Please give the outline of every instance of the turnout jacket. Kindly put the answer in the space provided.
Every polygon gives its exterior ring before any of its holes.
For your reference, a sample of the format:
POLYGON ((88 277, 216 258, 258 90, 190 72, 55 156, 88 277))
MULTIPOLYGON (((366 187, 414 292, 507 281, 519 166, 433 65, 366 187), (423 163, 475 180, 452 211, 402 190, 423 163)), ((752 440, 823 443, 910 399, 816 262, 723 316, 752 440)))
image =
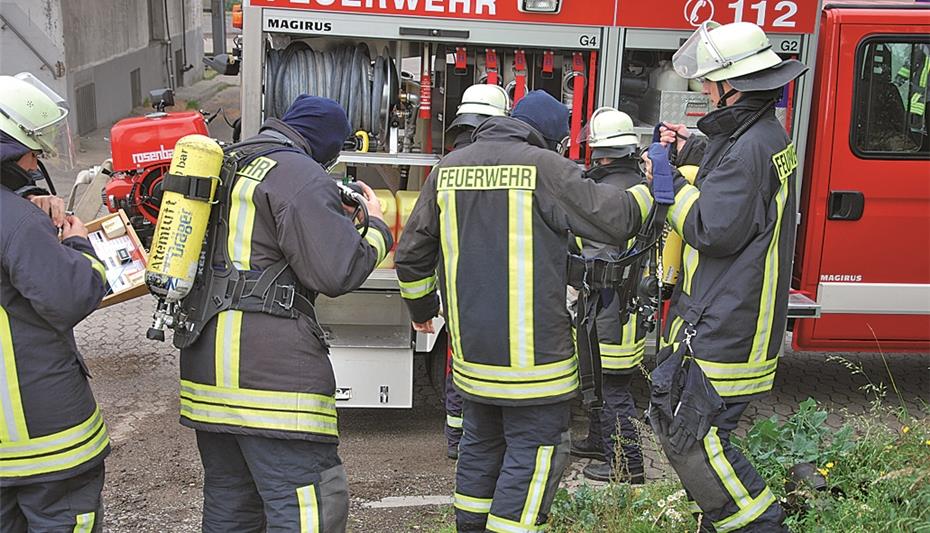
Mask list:
MULTIPOLYGON (((645 331, 638 327, 638 318, 636 314, 629 315, 629 320, 624 324, 620 324, 620 300, 615 296, 608 305, 602 308, 596 318, 602 369, 605 374, 627 374, 635 372, 643 358, 645 347, 645 331)), ((599 183, 610 185, 623 190, 643 184, 643 178, 639 171, 638 161, 629 157, 617 160, 605 167, 594 167, 586 173, 587 177, 599 183)), ((585 257, 600 257, 608 259, 616 259, 634 243, 633 239, 620 246, 596 242, 588 239, 582 239, 582 252, 585 257)))
POLYGON ((665 333, 666 340, 678 341, 684 338, 688 323, 693 325, 696 333, 692 342, 695 358, 720 395, 729 402, 745 401, 771 390, 786 326, 796 216, 795 185, 797 159, 794 147, 771 106, 754 125, 734 141, 732 133, 772 99, 762 95, 748 95, 733 105, 712 112, 700 120, 697 127, 708 136, 706 142, 692 136, 676 164, 696 164, 700 157, 700 169, 693 187, 678 174, 675 179, 675 203, 669 211, 668 220, 683 239, 682 281, 675 287, 665 333))
POLYGON ((415 322, 426 322, 440 311, 439 286, 452 345, 454 382, 463 395, 475 401, 501 405, 529 405, 553 403, 574 396, 579 384, 566 302, 568 233, 612 244, 624 243, 636 233, 651 205, 651 197, 645 184, 625 191, 585 179, 577 165, 544 148, 546 142, 535 129, 516 119, 496 116, 485 121, 475 132, 473 144, 448 154, 429 176, 409 220, 394 257, 402 295, 415 322))
MULTIPOLYGON (((256 312, 226 310, 211 319, 194 345, 181 350, 181 424, 200 430, 332 443, 338 442, 334 376, 322 330, 316 322, 301 314, 295 319, 256 312)), ((307 154, 311 152, 304 139, 282 121, 267 120, 257 138, 267 137, 269 129, 289 139, 298 150, 277 148, 242 163, 232 189, 227 213, 229 232, 225 243, 218 243, 213 260, 216 265, 224 261, 221 245, 225 246, 235 269, 259 273, 285 258, 298 282, 298 290, 313 301, 319 292, 332 298, 357 289, 383 259, 393 243, 389 229, 382 221, 373 219, 364 240, 344 211, 334 179, 307 154)))
POLYGON ((58 232, 46 213, 5 187, 0 187, 0 353, 3 361, 0 370, 0 486, 21 485, 71 478, 100 464, 110 450, 107 431, 88 382, 89 372, 75 344, 72 328, 97 308, 106 292, 105 270, 87 239, 74 236, 59 243, 58 232))

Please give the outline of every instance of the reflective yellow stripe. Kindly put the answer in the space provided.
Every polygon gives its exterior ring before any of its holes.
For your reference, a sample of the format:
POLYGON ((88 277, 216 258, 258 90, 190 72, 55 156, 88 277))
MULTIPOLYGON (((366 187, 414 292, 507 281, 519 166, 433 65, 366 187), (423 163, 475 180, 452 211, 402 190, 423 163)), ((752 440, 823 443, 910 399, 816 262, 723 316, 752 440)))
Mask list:
POLYGON ((745 379, 730 381, 715 380, 711 378, 710 382, 721 397, 730 397, 764 393, 771 390, 774 383, 775 374, 774 372, 769 375, 753 379, 745 379))
POLYGON ((201 384, 186 380, 180 380, 180 391, 182 396, 196 402, 269 410, 295 411, 325 415, 336 418, 335 398, 320 394, 238 388, 226 388, 217 386, 201 384))
POLYGON ((634 199, 637 203, 639 207, 641 215, 641 222, 644 222, 653 204, 653 198, 647 185, 643 184, 639 184, 626 190, 631 193, 634 199))
POLYGON ((535 533, 543 531, 545 526, 530 526, 523 524, 490 514, 489 513, 486 528, 489 531, 499 533, 535 533))
POLYGON ((913 114, 923 116, 925 112, 925 103, 921 102, 922 95, 916 93, 912 95, 910 102, 909 111, 913 114))
POLYGON ((535 527, 544 496, 551 469, 551 464, 554 453, 554 446, 540 446, 537 450, 535 466, 534 472, 529 484, 527 495, 520 521, 522 525, 529 527, 535 527))
POLYGON ((252 428, 312 433, 331 436, 338 436, 336 417, 313 414, 305 412, 288 412, 213 405, 194 402, 182 395, 181 400, 181 416, 195 422, 199 422, 252 428))
MULTIPOLYGON (((793 170, 790 161, 782 166, 779 172, 782 182, 776 197, 776 222, 765 259, 765 263, 756 328, 749 359, 752 363, 765 360, 769 355, 768 351, 771 340, 774 317, 775 295, 778 283, 779 265, 779 245, 783 214, 788 194, 788 184, 787 179, 793 170)), ((789 145, 788 150, 793 150, 793 146, 789 145)), ((798 165, 795 158, 794 166, 798 165)), ((791 158, 790 153, 787 158, 791 158)))
POLYGON ((693 205, 700 196, 700 191, 695 187, 689 184, 685 184, 675 196, 675 202, 668 214, 667 219, 678 234, 683 236, 683 225, 693 205))
POLYGON ((577 359, 572 356, 560 361, 539 365, 529 368, 518 368, 488 365, 457 359, 453 366, 454 370, 466 376, 480 380, 508 382, 543 381, 549 379, 557 379, 563 377, 577 370, 577 359))
POLYGON ((486 398, 511 399, 532 399, 556 397, 574 393, 578 387, 578 375, 576 371, 562 379, 543 382, 501 383, 479 381, 464 375, 457 370, 454 370, 454 381, 457 387, 464 393, 486 398))
POLYGON ((220 313, 217 317, 215 345, 215 372, 217 385, 230 388, 239 387, 239 373, 241 330, 243 311, 229 310, 220 313))
POLYGON ((739 508, 743 509, 750 505, 752 500, 748 492, 725 455, 722 443, 717 433, 718 427, 711 426, 710 430, 703 440, 704 447, 710 464, 721 482, 739 508))
POLYGON ((682 290, 686 294, 691 295, 693 278, 699 263, 699 252, 685 243, 684 248, 683 260, 684 266, 684 277, 682 290))
POLYGON ((383 261, 387 254, 386 243, 382 234, 378 229, 370 229, 366 234, 365 239, 377 252, 377 258, 376 265, 380 264, 383 261))
POLYGON ((297 494, 300 518, 300 533, 318 533, 320 530, 320 514, 315 485, 297 488, 297 494))
POLYGON ((437 204, 440 210, 440 227, 446 285, 445 302, 447 306, 449 334, 455 360, 463 360, 458 314, 457 293, 457 275, 459 251, 456 198, 456 191, 439 191, 437 197, 437 204))
POLYGON ((95 409, 94 413, 81 424, 58 433, 25 441, 5 442, 0 445, 0 478, 22 477, 68 470, 84 463, 98 456, 109 443, 108 434, 99 410, 95 409))
POLYGON ((250 270, 251 266, 250 260, 252 235, 256 210, 253 201, 253 194, 260 182, 244 177, 239 177, 236 181, 231 196, 231 202, 229 214, 229 230, 227 240, 228 252, 235 268, 239 270, 250 270))
POLYGON ((468 496, 455 492, 453 498, 453 506, 458 509, 468 512, 479 514, 486 514, 490 511, 492 503, 492 498, 479 498, 468 496))
POLYGON ((91 512, 77 515, 75 525, 73 529, 73 533, 92 533, 95 521, 95 512, 91 512))
POLYGON ((447 413, 446 421, 446 425, 451 428, 461 429, 463 426, 463 418, 460 416, 455 416, 447 413))
POLYGON ((105 267, 101 261, 89 253, 81 252, 90 262, 93 269, 100 275, 103 282, 105 283, 107 282, 106 271, 105 267))
POLYGON ((642 362, 646 343, 646 339, 644 338, 633 343, 620 345, 599 343, 602 367, 608 370, 625 370, 636 367, 642 362))
POLYGON ((0 372, 0 415, 2 415, 2 422, 0 426, 0 447, 12 441, 21 441, 28 440, 29 436, 21 398, 10 324, 8 315, 4 308, 0 306, 0 354, 3 360, 3 372, 0 372))
POLYGON ((727 363, 708 361, 701 359, 696 359, 702 370, 709 379, 720 380, 742 378, 754 378, 774 372, 777 367, 779 358, 775 357, 768 360, 760 362, 734 363, 727 363))
POLYGON ((400 291, 402 298, 412 300, 421 298, 435 291, 437 284, 436 276, 433 275, 426 278, 409 282, 399 281, 400 291))
POLYGON ((535 357, 534 338, 533 292, 534 288, 533 255, 533 192, 524 190, 509 190, 508 195, 508 285, 509 333, 509 352, 511 366, 518 368, 528 368, 533 366, 535 357))
POLYGON ((745 507, 741 507, 739 511, 724 520, 713 523, 715 530, 720 533, 724 533, 742 528, 749 524, 757 518, 763 513, 775 502, 775 497, 767 486, 764 490, 745 507))
POLYGON ((690 499, 687 503, 689 512, 692 514, 698 514, 703 513, 703 512, 699 505, 695 501, 691 500, 690 499))
POLYGON ((673 320, 669 330, 669 336, 664 338, 662 342, 661 341, 661 346, 664 347, 674 343, 677 338, 679 332, 684 323, 683 317, 676 316, 673 320))
POLYGON ((923 69, 922 69, 919 81, 919 87, 926 88, 928 83, 928 76, 930 76, 930 56, 925 56, 924 61, 923 69))

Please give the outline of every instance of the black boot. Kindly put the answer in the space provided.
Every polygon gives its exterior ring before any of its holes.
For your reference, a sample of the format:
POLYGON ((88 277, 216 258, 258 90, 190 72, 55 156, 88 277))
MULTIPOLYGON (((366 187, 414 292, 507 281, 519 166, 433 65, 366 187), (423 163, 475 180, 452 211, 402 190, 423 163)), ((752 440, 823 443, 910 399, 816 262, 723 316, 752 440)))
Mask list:
POLYGON ((583 474, 585 478, 596 481, 620 483, 627 483, 635 485, 641 485, 645 483, 644 471, 632 472, 615 472, 613 468, 607 463, 591 463, 583 469, 583 474))
POLYGON ((570 451, 571 456, 606 461, 602 448, 601 438, 591 440, 590 436, 578 441, 572 441, 570 451))

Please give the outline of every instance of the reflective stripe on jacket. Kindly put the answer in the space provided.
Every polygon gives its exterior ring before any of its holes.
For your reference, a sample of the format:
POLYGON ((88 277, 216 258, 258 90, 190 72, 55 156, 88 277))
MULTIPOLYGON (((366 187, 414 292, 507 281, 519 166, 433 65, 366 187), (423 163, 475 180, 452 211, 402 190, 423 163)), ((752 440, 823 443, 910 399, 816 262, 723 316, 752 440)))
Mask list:
MULTIPOLYGON (((325 342, 309 319, 301 315, 297 320, 230 309, 219 314, 207 324, 198 340, 190 347, 181 351, 181 424, 201 430, 331 442, 338 442, 334 376, 325 342)), ((231 262, 241 271, 261 271, 286 258, 297 279, 313 299, 320 292, 332 298, 359 288, 394 243, 387 225, 375 219, 364 239, 344 212, 334 179, 306 154, 309 150, 301 136, 278 120, 269 120, 263 125, 287 136, 303 152, 279 151, 244 162, 231 191, 226 245, 231 262)), ((214 264, 223 263, 222 250, 215 250, 214 264)))
POLYGON ((573 396, 578 386, 577 362, 572 345, 570 320, 565 305, 567 232, 604 242, 624 243, 635 234, 652 199, 645 185, 625 191, 584 179, 577 165, 544 148, 544 140, 532 127, 512 118, 496 117, 486 120, 477 130, 473 144, 447 155, 431 173, 412 213, 398 247, 395 261, 404 296, 414 321, 423 322, 437 315, 440 306, 438 295, 441 291, 452 344, 454 381, 461 393, 473 400, 504 405, 552 403, 573 396))
MULTIPOLYGON (((692 343, 698 362, 721 396, 731 402, 746 400, 771 390, 785 332, 796 219, 795 186, 797 157, 789 138, 771 109, 734 142, 729 137, 751 115, 768 102, 766 96, 748 96, 736 104, 713 112, 700 120, 699 127, 708 136, 695 186, 678 176, 675 183, 676 199, 667 218, 683 239, 683 282, 676 287, 665 332, 666 339, 683 339, 687 323, 696 324, 696 335, 692 343)), ((701 141, 695 138, 685 150, 701 154, 701 141)), ((678 160, 679 165, 697 162, 678 160)))
POLYGON ((67 479, 98 465, 109 452, 109 437, 88 382, 88 373, 74 340, 72 328, 96 309, 106 291, 105 270, 87 239, 75 237, 59 242, 57 232, 46 213, 4 187, 0 187, 0 342, 0 485, 17 485, 67 479))

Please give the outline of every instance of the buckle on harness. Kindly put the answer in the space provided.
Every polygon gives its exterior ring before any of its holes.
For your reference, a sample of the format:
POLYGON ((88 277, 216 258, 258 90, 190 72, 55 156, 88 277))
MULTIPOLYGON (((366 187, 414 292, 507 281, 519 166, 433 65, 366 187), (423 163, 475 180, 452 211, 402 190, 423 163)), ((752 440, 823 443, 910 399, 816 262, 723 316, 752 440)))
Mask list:
POLYGON ((293 285, 284 285, 280 286, 277 286, 277 290, 283 291, 282 297, 283 301, 276 298, 275 303, 283 308, 284 310, 289 311, 293 308, 296 290, 293 285))

